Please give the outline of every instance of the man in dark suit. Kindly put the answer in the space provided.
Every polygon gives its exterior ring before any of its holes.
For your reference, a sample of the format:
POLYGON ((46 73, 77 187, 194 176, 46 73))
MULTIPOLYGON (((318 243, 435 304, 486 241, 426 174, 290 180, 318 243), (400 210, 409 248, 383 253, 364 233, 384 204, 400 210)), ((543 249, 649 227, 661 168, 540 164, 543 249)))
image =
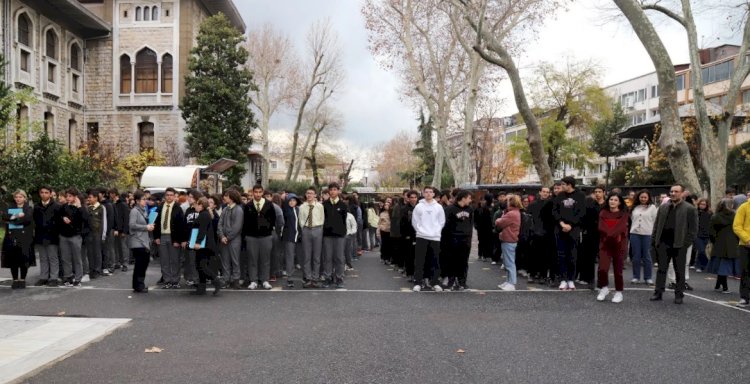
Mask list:
POLYGON ((658 260, 658 268, 655 292, 650 301, 661 301, 665 287, 669 262, 673 261, 676 277, 675 304, 682 304, 685 290, 685 267, 688 249, 693 243, 697 235, 698 225, 698 217, 696 208, 683 200, 684 185, 676 184, 670 188, 670 202, 659 207, 652 235, 652 247, 656 247, 658 260))
POLYGON ((324 258, 324 273, 326 280, 324 283, 324 288, 330 286, 331 283, 335 283, 337 288, 343 288, 345 261, 346 219, 348 211, 348 207, 339 196, 340 188, 337 183, 331 183, 328 187, 330 198, 323 202, 325 217, 323 228, 324 258))
POLYGON ((270 283, 270 264, 273 241, 272 237, 276 222, 276 213, 274 208, 272 202, 263 198, 264 188, 260 185, 254 185, 252 192, 252 199, 246 204, 244 208, 242 233, 245 238, 249 262, 249 283, 247 287, 252 290, 257 289, 259 281, 263 288, 267 290, 273 289, 270 283))
POLYGON ((180 249, 182 241, 188 241, 188 239, 183 239, 185 221, 183 212, 175 198, 177 192, 171 187, 166 189, 164 197, 165 201, 157 209, 157 214, 154 231, 154 242, 159 248, 160 262, 164 283, 163 288, 167 289, 174 288, 180 288, 180 249))

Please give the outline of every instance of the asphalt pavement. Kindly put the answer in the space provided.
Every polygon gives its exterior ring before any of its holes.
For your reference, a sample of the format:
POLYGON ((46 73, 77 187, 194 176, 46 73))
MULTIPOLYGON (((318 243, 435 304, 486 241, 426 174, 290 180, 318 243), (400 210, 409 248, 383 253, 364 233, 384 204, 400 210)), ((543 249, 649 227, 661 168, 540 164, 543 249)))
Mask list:
MULTIPOLYGON (((730 295, 713 292, 713 275, 692 273, 690 282, 695 288, 680 306, 672 303, 669 291, 662 302, 650 302, 651 288, 626 284, 624 303, 597 302, 593 291, 566 292, 520 283, 516 292, 499 292, 497 288, 505 273, 497 267, 471 258, 468 284, 473 290, 461 292, 409 292, 410 284, 395 271, 380 263, 378 253, 367 253, 355 265, 355 271, 347 273, 346 290, 313 290, 277 288, 271 291, 225 290, 220 297, 193 297, 186 290, 151 289, 147 294, 136 295, 129 289, 132 272, 117 272, 114 276, 97 279, 83 288, 27 288, 24 292, 0 286, 0 314, 16 315, 84 317, 132 319, 127 326, 27 378, 24 383, 262 383, 404 383, 427 382, 458 383, 578 383, 678 381, 684 383, 747 382, 750 377, 750 312, 732 307, 738 299, 738 282, 730 279, 730 295), (164 350, 160 353, 144 353, 144 349, 156 346, 164 350)), ((158 262, 151 263, 146 282, 153 287, 160 276, 158 262)), ((33 282, 38 269, 33 268, 28 281, 33 282)), ((0 278, 8 278, 8 270, 1 270, 0 278)), ((283 280, 273 286, 284 287, 283 280)))

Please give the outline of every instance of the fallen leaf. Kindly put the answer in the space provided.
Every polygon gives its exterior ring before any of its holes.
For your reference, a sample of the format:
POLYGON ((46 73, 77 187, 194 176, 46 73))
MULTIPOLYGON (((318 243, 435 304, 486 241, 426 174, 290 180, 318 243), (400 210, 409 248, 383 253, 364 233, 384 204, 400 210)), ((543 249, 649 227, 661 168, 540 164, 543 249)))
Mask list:
POLYGON ((466 352, 464 349, 459 349, 455 352, 462 354, 466 352))
POLYGON ((156 346, 149 348, 145 349, 144 353, 159 353, 163 351, 163 349, 158 347, 154 347, 156 346))
POLYGON ((58 312, 57 315, 58 316, 63 316, 67 313, 64 311, 60 311, 62 312, 58 312))

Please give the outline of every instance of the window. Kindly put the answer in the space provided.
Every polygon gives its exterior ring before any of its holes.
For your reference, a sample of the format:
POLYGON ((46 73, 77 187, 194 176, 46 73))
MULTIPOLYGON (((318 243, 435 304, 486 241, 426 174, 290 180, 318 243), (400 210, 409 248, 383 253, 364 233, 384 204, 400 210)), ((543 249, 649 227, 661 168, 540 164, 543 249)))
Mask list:
POLYGON ((746 90, 742 92, 742 103, 745 104, 750 104, 750 90, 746 90))
POLYGON ((120 58, 120 94, 126 94, 131 93, 132 89, 132 76, 131 61, 128 55, 122 55, 120 58))
POLYGON ((642 89, 638 91, 638 93, 636 101, 639 102, 644 101, 646 98, 646 89, 642 89))
POLYGON ((73 73, 71 83, 72 81, 71 88, 73 92, 78 92, 79 90, 79 79, 80 79, 79 75, 74 74, 73 73))
POLYGON ((123 13, 123 18, 127 18, 128 16, 128 10, 125 10, 123 13))
POLYGON ((45 112, 44 115, 44 132, 46 136, 50 137, 54 137, 54 116, 55 115, 50 112, 45 112))
POLYGON ((89 141, 94 144, 98 143, 99 137, 99 127, 98 122, 92 122, 87 124, 87 136, 89 141))
POLYGON ((31 29, 30 21, 26 13, 19 15, 18 22, 18 39, 17 37, 18 42, 27 46, 31 46, 31 37, 30 33, 31 29))
POLYGON ((149 21, 151 16, 150 7, 146 6, 143 11, 143 20, 145 21, 149 21))
POLYGON ((136 7, 136 11, 135 18, 136 21, 141 21, 142 19, 142 11, 141 7, 136 7))
POLYGON ((135 93, 157 93, 157 76, 158 70, 157 57, 155 52, 147 48, 145 48, 136 54, 135 75, 135 93))
POLYGON ((171 54, 165 54, 162 59, 161 74, 161 93, 172 93, 173 79, 173 62, 171 54))
POLYGON ((270 163, 270 168, 273 169, 277 169, 278 165, 278 162, 274 160, 271 160, 270 163))
POLYGON ((679 91, 685 89, 685 75, 683 74, 681 75, 680 75, 675 78, 676 90, 679 91))
POLYGON ((47 67, 47 81, 53 83, 55 83, 55 81, 56 65, 50 62, 48 62, 47 67))
POLYGON ((653 86, 651 86, 651 98, 654 98, 659 97, 659 87, 655 85, 653 86))
POLYGON ((169 17, 169 14, 170 12, 168 8, 166 11, 165 9, 165 16, 168 17, 169 17))
POLYGON ((21 50, 20 61, 20 69, 25 72, 29 73, 29 62, 30 56, 29 52, 21 50))
POLYGON ((49 58, 56 59, 58 58, 57 51, 57 37, 55 33, 51 28, 46 33, 45 37, 46 45, 46 56, 49 58))
POLYGON ((659 115, 659 110, 657 107, 656 109, 652 109, 650 112, 650 116, 653 117, 658 117, 659 115))
POLYGON ((151 13, 152 12, 151 20, 155 21, 158 20, 159 16, 158 8, 157 6, 153 6, 151 13))
POLYGON ((722 81, 729 79, 733 70, 733 61, 732 60, 710 66, 702 69, 702 75, 704 84, 709 84, 722 81))
POLYGON ((141 151, 150 149, 154 149, 154 124, 149 122, 143 122, 138 124, 140 149, 141 151))
POLYGON ((80 55, 80 49, 78 45, 78 44, 73 43, 75 44, 71 45, 70 52, 70 67, 75 70, 79 71, 81 70, 80 55))

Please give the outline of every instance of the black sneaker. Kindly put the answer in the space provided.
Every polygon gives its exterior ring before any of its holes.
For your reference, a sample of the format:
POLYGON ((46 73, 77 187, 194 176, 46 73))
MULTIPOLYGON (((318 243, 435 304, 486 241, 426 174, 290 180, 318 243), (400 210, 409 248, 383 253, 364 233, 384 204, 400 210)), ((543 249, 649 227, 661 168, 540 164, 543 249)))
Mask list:
POLYGON ((676 283, 669 283, 668 287, 666 288, 674 290, 677 288, 676 283))
POLYGON ((72 287, 81 287, 81 283, 80 281, 76 281, 74 280, 72 284, 72 287))
POLYGON ((332 283, 328 280, 327 280, 322 283, 322 288, 330 288, 331 284, 332 283))
POLYGON ((693 291, 693 287, 691 286, 686 282, 684 284, 685 289, 689 291, 693 291))
POLYGON ((59 285, 59 280, 55 279, 53 279, 48 281, 47 286, 52 287, 58 287, 59 285))
POLYGON ((47 285, 48 281, 49 280, 43 279, 39 279, 35 284, 35 286, 43 286, 47 285))
POLYGON ((294 289, 292 288, 296 288, 295 287, 294 281, 288 280, 287 283, 287 288, 294 289))
POLYGON ((123 264, 121 268, 122 273, 123 272, 127 272, 128 270, 128 269, 127 265, 125 265, 123 264))

